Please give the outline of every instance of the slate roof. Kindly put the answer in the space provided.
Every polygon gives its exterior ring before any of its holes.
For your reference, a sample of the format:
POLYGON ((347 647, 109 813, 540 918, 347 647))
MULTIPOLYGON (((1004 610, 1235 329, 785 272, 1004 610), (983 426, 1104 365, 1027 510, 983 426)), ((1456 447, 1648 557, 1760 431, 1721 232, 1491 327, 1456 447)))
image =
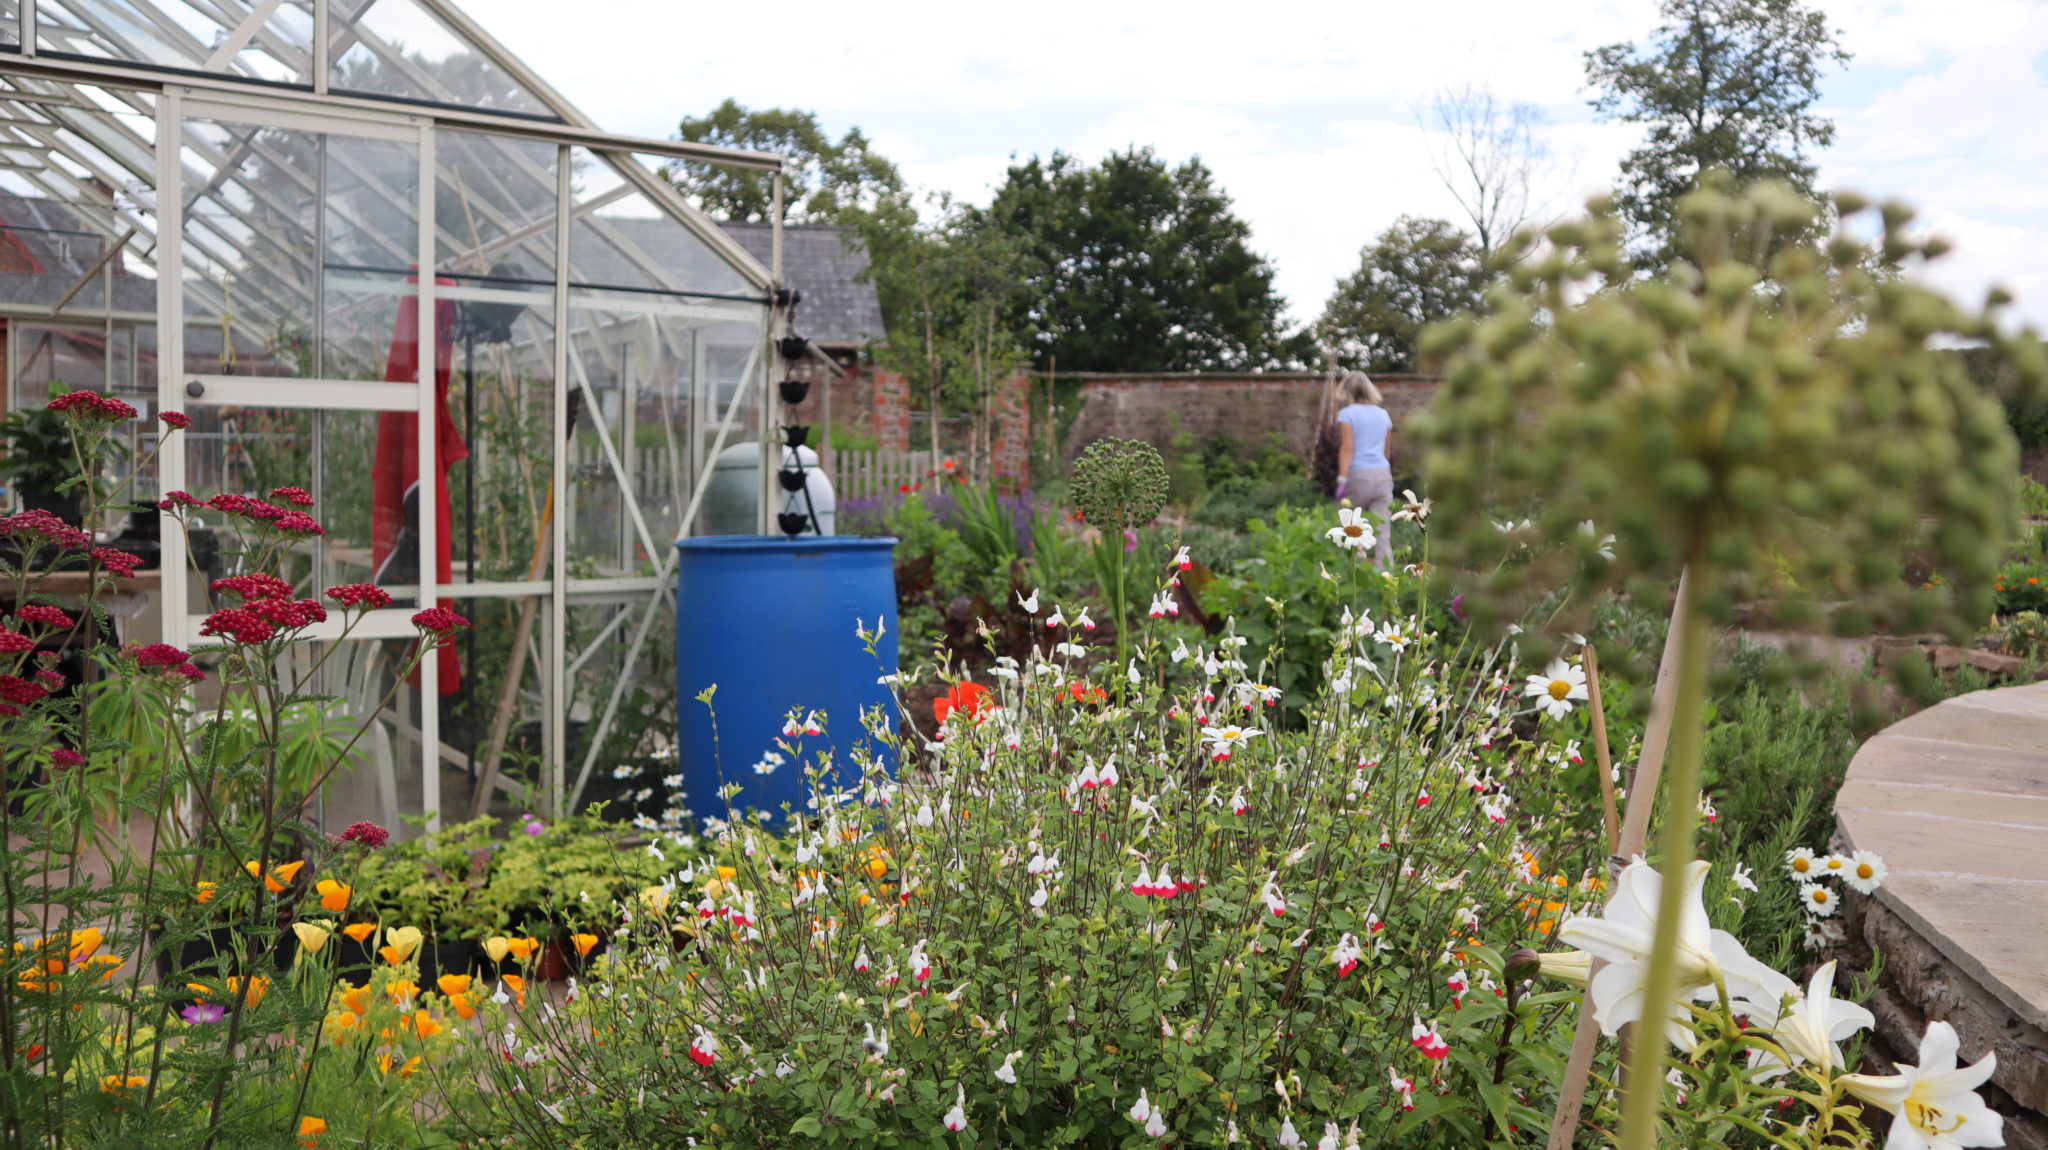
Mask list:
MULTIPOLYGON (((876 285, 861 278, 870 266, 869 256, 848 228, 830 225, 785 225, 784 230, 783 268, 785 281, 804 295, 797 311, 796 329, 822 346, 857 347, 880 338, 885 333, 876 285)), ((772 238, 770 225, 762 223, 721 222, 719 226, 765 266, 770 266, 772 238)))

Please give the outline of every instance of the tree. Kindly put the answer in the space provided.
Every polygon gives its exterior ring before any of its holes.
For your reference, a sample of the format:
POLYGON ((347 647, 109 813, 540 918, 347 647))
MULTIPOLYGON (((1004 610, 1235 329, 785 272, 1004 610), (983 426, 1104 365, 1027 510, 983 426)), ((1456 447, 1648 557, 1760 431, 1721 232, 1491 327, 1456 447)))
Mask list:
POLYGON ((1110 154, 1094 168, 1063 152, 1013 165, 986 212, 987 220, 1020 244, 1027 281, 1014 328, 1034 331, 1033 357, 1042 367, 1055 359, 1061 371, 1149 371, 1238 370, 1279 366, 1304 355, 1305 346, 1284 334, 1284 302, 1273 290, 1273 268, 1248 245, 1250 231, 1198 158, 1171 168, 1148 147, 1110 154))
POLYGON ((1650 265, 1660 266, 1677 254, 1676 203, 1712 168, 1725 169, 1739 187, 1774 178, 1811 198, 1816 170, 1806 150, 1832 143, 1833 122, 1812 113, 1824 67, 1849 61, 1821 13, 1794 0, 1661 0, 1662 20, 1645 50, 1632 43, 1611 44, 1584 54, 1587 79, 1596 92, 1591 106, 1605 118, 1648 125, 1647 139, 1622 161, 1616 206, 1650 265))
POLYGON ((1534 176, 1547 160, 1548 149, 1541 135, 1545 122, 1542 110, 1525 103, 1502 105, 1491 91, 1469 85, 1437 91, 1423 116, 1423 125, 1432 137, 1431 163, 1437 175, 1471 220, 1481 257, 1488 256, 1527 216, 1534 176))
MULTIPOLYGON (((728 98, 707 116, 683 118, 677 138, 687 142, 776 153, 786 157, 784 220, 793 223, 839 223, 844 212, 874 209, 884 198, 904 193, 903 179, 893 163, 876 152, 858 128, 850 128, 836 143, 821 127, 814 112, 785 109, 750 110, 728 98)), ((698 207, 719 219, 760 222, 770 219, 773 204, 772 173, 764 170, 676 160, 664 168, 664 175, 698 207)))
POLYGON ((1402 217, 1362 250, 1358 271, 1341 280, 1313 330, 1317 342, 1334 350, 1343 366, 1375 373, 1415 371, 1418 335, 1425 325, 1477 309, 1491 278, 1474 237, 1445 220, 1402 217))

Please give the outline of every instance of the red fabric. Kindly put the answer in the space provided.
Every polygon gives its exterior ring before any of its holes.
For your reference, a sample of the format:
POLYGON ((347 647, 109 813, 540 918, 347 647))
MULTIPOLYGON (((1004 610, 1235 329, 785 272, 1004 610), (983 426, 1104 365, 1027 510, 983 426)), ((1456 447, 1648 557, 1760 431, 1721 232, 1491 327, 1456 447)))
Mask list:
MULTIPOLYGON (((394 548, 405 523, 404 501, 406 492, 416 481, 419 473, 417 413, 385 411, 379 418, 373 486, 372 569, 380 567, 394 548)), ((452 581, 452 518, 447 469, 467 458, 467 447, 447 406, 458 307, 452 300, 436 299, 435 423, 437 468, 434 478, 435 521, 438 527, 434 561, 436 583, 452 581)), ((405 298, 398 309, 392 343, 383 377, 386 382, 416 383, 418 363, 417 301, 405 298)), ((461 669, 456 647, 450 644, 439 649, 439 693, 445 696, 455 693, 461 686, 461 669)), ((436 284, 453 286, 453 281, 437 276, 436 284)), ((419 684, 416 671, 411 684, 419 684)))

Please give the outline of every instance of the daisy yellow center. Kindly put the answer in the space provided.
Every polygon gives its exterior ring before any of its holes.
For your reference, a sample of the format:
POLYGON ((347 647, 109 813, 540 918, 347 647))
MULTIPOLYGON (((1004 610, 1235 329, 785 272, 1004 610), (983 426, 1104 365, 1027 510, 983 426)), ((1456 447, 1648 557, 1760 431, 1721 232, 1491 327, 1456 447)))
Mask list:
POLYGON ((1565 680, 1552 680, 1548 687, 1548 693, 1551 698, 1558 700, 1566 700, 1572 688, 1572 684, 1565 680))
POLYGON ((1352 524, 1344 526, 1343 530, 1346 535, 1354 538, 1362 535, 1364 531, 1363 525, 1359 524, 1352 524))
POLYGON ((1811 860, 1803 858, 1798 858, 1793 860, 1792 867, 1795 871, 1802 874, 1808 872, 1811 868, 1811 860))
POLYGON ((1829 895, 1827 891, 1823 889, 1817 889, 1813 891, 1811 896, 1813 901, 1819 904, 1825 904, 1829 899, 1829 895))
POLYGON ((1223 731, 1220 736, 1225 740, 1237 740, 1240 736, 1239 732, 1231 731, 1223 731))
POLYGON ((1859 877, 1867 880, 1874 877, 1875 870, 1870 864, 1858 864, 1856 872, 1859 877))

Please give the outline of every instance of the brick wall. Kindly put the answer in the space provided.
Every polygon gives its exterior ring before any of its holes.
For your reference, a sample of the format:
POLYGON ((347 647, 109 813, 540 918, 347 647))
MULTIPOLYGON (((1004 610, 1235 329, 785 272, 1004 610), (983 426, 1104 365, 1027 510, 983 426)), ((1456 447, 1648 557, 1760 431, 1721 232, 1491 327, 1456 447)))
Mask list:
POLYGON ((879 439, 879 449, 887 451, 906 451, 910 449, 911 417, 910 387, 906 378, 900 374, 883 371, 875 371, 865 378, 871 398, 869 405, 872 414, 873 428, 879 439))
POLYGON ((991 448, 990 471, 999 486, 1007 488, 1028 487, 1030 482, 1031 413, 1030 408, 1031 376, 1020 370, 996 384, 991 397, 991 448))
MULTIPOLYGON (((1327 377, 1322 373, 1284 373, 1218 374, 1184 374, 1083 376, 1078 401, 1081 406, 1060 446, 1069 462, 1093 440, 1109 435, 1144 440, 1165 452, 1177 435, 1186 434, 1200 445, 1225 432, 1244 450, 1255 449, 1277 433, 1293 449, 1305 453, 1311 448, 1327 377)), ((1427 406, 1440 381, 1433 377, 1383 375, 1374 377, 1394 422, 1397 440, 1405 419, 1427 406)))

